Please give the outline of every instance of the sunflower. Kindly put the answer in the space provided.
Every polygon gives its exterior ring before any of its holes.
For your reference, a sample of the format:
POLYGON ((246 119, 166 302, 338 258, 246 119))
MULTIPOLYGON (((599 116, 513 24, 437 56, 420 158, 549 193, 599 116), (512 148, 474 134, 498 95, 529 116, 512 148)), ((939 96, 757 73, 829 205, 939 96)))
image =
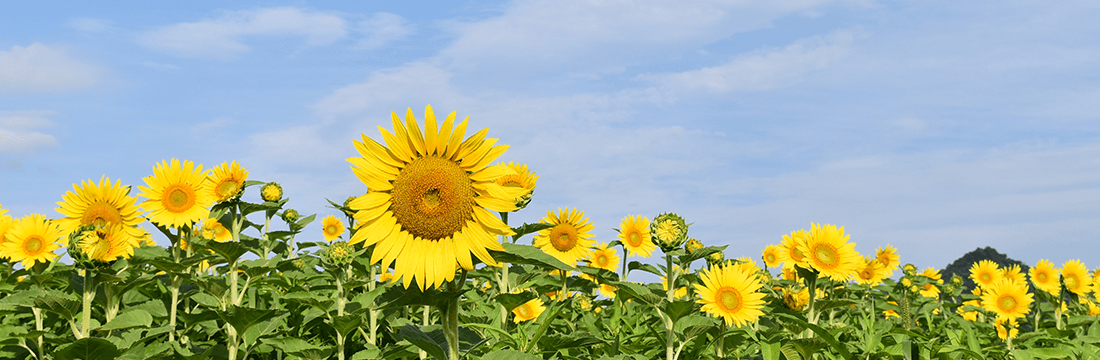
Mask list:
POLYGON ((546 217, 540 219, 541 222, 556 225, 551 228, 543 230, 534 236, 534 245, 565 263, 570 265, 575 264, 578 260, 588 257, 591 252, 590 248, 595 244, 590 232, 595 226, 585 217, 583 211, 558 208, 558 215, 549 210, 546 217))
POLYGON ((326 241, 331 242, 341 236, 345 230, 344 225, 341 220, 333 215, 329 215, 322 219, 323 234, 326 241))
POLYGON ((848 241, 850 235, 844 235, 844 228, 828 224, 820 225, 812 223, 811 232, 799 249, 806 256, 803 260, 808 267, 815 269, 822 275, 838 281, 846 281, 857 272, 861 262, 860 256, 854 249, 856 244, 848 241))
POLYGON ((893 271, 899 268, 900 262, 900 258, 895 248, 890 245, 885 245, 887 246, 876 248, 876 256, 875 260, 882 266, 884 273, 884 278, 893 276, 893 271))
POLYGON ((783 240, 779 247, 782 252, 786 254, 786 259, 790 260, 784 263, 784 267, 794 266, 802 263, 805 258, 805 256, 800 247, 805 242, 805 238, 809 235, 804 229, 799 229, 801 230, 793 231, 791 234, 782 236, 783 240))
POLYGON ((855 279, 859 284, 868 285, 878 285, 886 275, 885 270, 876 258, 868 257, 864 257, 861 265, 856 273, 855 279))
POLYGON ((60 227, 40 214, 31 214, 15 222, 5 235, 6 240, 3 244, 3 252, 11 262, 22 262, 25 269, 32 267, 38 262, 47 263, 55 260, 59 257, 53 251, 61 247, 67 240, 62 233, 60 227))
POLYGON ((998 335, 1001 340, 1006 340, 1009 338, 1017 338, 1019 331, 1017 322, 1015 318, 1010 318, 998 317, 994 322, 998 335))
POLYGON ((6 209, 0 208, 0 259, 8 258, 6 251, 4 249, 5 239, 5 235, 13 226, 13 220, 11 216, 6 214, 6 209))
POLYGON ((1001 276, 1016 282, 1024 283, 1026 280, 1026 276, 1021 272, 1021 268, 1017 263, 1012 265, 1008 265, 1001 269, 1001 276))
POLYGON ((240 166, 240 164, 235 160, 230 163, 222 162, 224 163, 212 169, 213 174, 208 179, 211 185, 208 188, 215 202, 222 202, 238 198, 243 193, 244 183, 248 176, 248 171, 240 166))
POLYGON ((89 259, 105 262, 115 261, 119 258, 130 258, 134 253, 134 248, 139 246, 140 238, 133 237, 124 231, 122 224, 114 224, 106 227, 95 227, 80 234, 78 246, 80 247, 80 251, 87 255, 89 259))
POLYGON ((80 185, 73 184, 74 191, 67 191, 62 202, 56 202, 60 206, 55 210, 66 217, 53 221, 62 230, 62 234, 66 237, 84 225, 93 225, 104 227, 116 224, 122 225, 126 236, 140 238, 144 232, 136 226, 145 221, 141 209, 135 205, 136 197, 129 196, 130 186, 122 186, 120 181, 116 180, 113 185, 108 177, 103 176, 98 184, 90 180, 82 181, 80 185))
POLYGON ((932 298, 938 298, 940 293, 940 288, 936 285, 944 283, 941 276, 940 271, 928 266, 923 272, 918 275, 928 279, 927 283, 920 287, 919 291, 922 296, 932 298))
POLYGON ((978 311, 964 311, 965 306, 969 305, 975 307, 981 307, 981 303, 980 300, 967 300, 962 305, 956 308, 956 312, 962 316, 965 320, 973 322, 977 320, 979 313, 978 311))
POLYGON ((598 288, 599 294, 609 299, 615 299, 616 295, 617 288, 609 284, 600 284, 598 288))
POLYGON ((720 266, 702 270, 699 275, 702 284, 693 284, 699 297, 697 302, 702 304, 702 311, 723 318, 727 326, 737 325, 738 327, 757 320, 762 314, 765 294, 758 291, 763 287, 755 274, 743 272, 743 267, 720 266))
POLYGON ((608 270, 614 272, 620 260, 614 248, 610 248, 607 244, 600 242, 587 259, 588 261, 588 266, 608 270))
POLYGON ((688 238, 688 225, 682 217, 674 213, 663 213, 656 216, 650 226, 650 232, 656 244, 666 253, 679 249, 688 238))
POLYGON ((274 182, 270 182, 265 184, 261 187, 261 199, 267 202, 276 202, 282 199, 283 195, 283 190, 280 184, 274 182))
POLYGON ((495 180, 495 182, 503 187, 512 197, 516 205, 517 209, 524 208, 530 201, 537 181, 539 177, 529 170, 525 164, 517 164, 513 162, 505 163, 501 162, 500 164, 508 167, 514 170, 516 174, 505 175, 495 180))
POLYGON ((981 260, 981 261, 974 263, 970 269, 970 274, 969 278, 975 282, 978 286, 985 287, 994 283, 1002 278, 1002 272, 999 268, 998 264, 990 260, 981 260))
POLYGON ((202 165, 196 165, 191 161, 184 161, 182 165, 178 159, 172 159, 171 163, 163 161, 154 167, 154 175, 143 178, 148 187, 138 186, 142 192, 139 196, 149 199, 141 203, 142 207, 149 211, 149 221, 161 226, 180 228, 194 223, 206 218, 209 214, 209 208, 213 203, 212 193, 209 189, 206 174, 202 169, 202 165))
POLYGON ((767 267, 777 267, 787 260, 783 256, 785 255, 780 248, 775 245, 768 244, 762 252, 762 258, 764 262, 767 267))
POLYGON ((406 289, 414 280, 423 290, 453 280, 457 267, 473 271, 472 255, 489 265, 498 265, 487 250, 504 251, 496 236, 514 235, 513 231, 491 211, 504 212, 516 210, 512 198, 495 180, 515 172, 504 165, 488 166, 507 149, 507 145, 495 146, 497 139, 486 139, 487 128, 462 141, 467 127, 466 119, 454 127, 455 112, 451 113, 438 128, 434 113, 428 105, 425 116, 425 130, 421 131, 411 109, 407 110, 405 124, 401 123, 396 113, 391 114, 394 133, 378 127, 387 147, 363 135, 362 142, 353 141, 360 156, 349 158, 354 174, 368 187, 369 192, 349 202, 357 227, 349 243, 367 246, 375 245, 370 262, 386 268, 393 264, 396 277, 401 278, 406 289))
POLYGON ((232 240, 232 233, 221 223, 216 219, 211 218, 205 220, 201 229, 203 237, 218 242, 227 242, 232 240))
POLYGON ((1091 291, 1090 287, 1093 280, 1088 270, 1080 260, 1070 260, 1063 264, 1061 274, 1066 290, 1082 296, 1086 295, 1091 291))
POLYGON ((513 320, 516 323, 534 320, 538 318, 546 309, 543 302, 540 298, 534 298, 515 308, 512 311, 515 316, 513 320))
POLYGON ((1028 293, 1028 286, 1023 283, 1017 283, 1007 279, 1001 279, 984 289, 982 297, 982 307, 989 311, 996 313, 998 317, 1013 318, 1023 317, 1029 312, 1030 306, 1033 301, 1033 295, 1028 293))
POLYGON ((782 270, 782 279, 793 281, 801 284, 802 280, 798 274, 797 269, 792 266, 790 267, 784 267, 782 270))
POLYGON ((622 219, 622 229, 619 233, 619 238, 623 245, 627 255, 633 255, 647 258, 651 256, 651 252, 658 248, 651 238, 649 227, 651 222, 646 217, 639 215, 629 215, 622 219))
POLYGON ((796 291, 786 287, 782 289, 784 304, 790 309, 796 311, 800 311, 808 304, 809 298, 809 293, 808 288, 803 287, 796 291))

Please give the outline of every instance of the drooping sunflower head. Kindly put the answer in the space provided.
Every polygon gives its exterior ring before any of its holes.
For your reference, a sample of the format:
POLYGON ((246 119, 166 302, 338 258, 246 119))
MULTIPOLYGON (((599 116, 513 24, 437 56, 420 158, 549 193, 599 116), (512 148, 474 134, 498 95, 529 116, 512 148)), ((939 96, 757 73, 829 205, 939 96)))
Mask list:
POLYGON ((882 265, 876 258, 868 257, 864 257, 862 263, 855 277, 856 281, 860 284, 867 285, 876 285, 880 283, 885 276, 885 270, 882 265))
POLYGON ((679 249, 688 237, 688 225, 682 217, 674 213, 662 213, 655 217, 653 221, 650 225, 650 232, 657 245, 666 253, 679 249))
POLYGON ((992 284, 1002 278, 1002 273, 999 268, 999 265, 990 260, 981 260, 981 261, 974 263, 970 269, 970 279, 974 281, 977 285, 984 287, 992 284))
POLYGON ((1064 263, 1061 271, 1062 281, 1065 284, 1066 290, 1082 296, 1087 295, 1091 290, 1092 278, 1086 266, 1079 259, 1074 259, 1064 263))
POLYGON ((591 232, 594 226, 589 219, 584 216, 584 212, 576 209, 559 209, 557 215, 552 211, 547 211, 547 216, 540 219, 541 222, 555 225, 555 226, 541 231, 534 236, 534 246, 539 247, 545 252, 570 265, 574 264, 578 261, 589 256, 591 252, 590 248, 595 244, 591 232))
POLYGON ((136 226, 145 221, 141 210, 136 204, 136 197, 130 196, 130 186, 122 186, 118 179, 113 184, 108 177, 103 176, 97 184, 91 180, 82 181, 80 185, 73 184, 74 191, 68 191, 63 197, 63 201, 57 203, 59 207, 55 209, 65 217, 54 221, 62 230, 63 236, 67 236, 82 226, 89 225, 104 227, 116 224, 124 225, 123 229, 129 236, 136 237, 141 236, 141 232, 136 226))
POLYGON ((735 324, 739 327, 756 320, 763 315, 763 307, 765 294, 759 291, 763 287, 756 274, 743 271, 745 267, 733 266, 721 266, 703 270, 698 274, 702 284, 693 284, 699 297, 697 302, 702 304, 702 311, 714 316, 722 317, 728 327, 735 324))
POLYGON ((785 263, 785 266, 789 265, 792 266, 800 264, 804 261, 806 255, 802 252, 801 247, 805 242, 805 239, 810 235, 803 229, 793 231, 791 234, 782 236, 783 240, 779 246, 781 251, 785 253, 789 263, 785 263))
POLYGON ((502 165, 488 166, 507 150, 507 145, 495 145, 497 139, 485 139, 487 128, 463 140, 467 126, 467 120, 455 125, 455 112, 451 112, 439 127, 434 113, 429 105, 425 112, 424 132, 420 128, 411 109, 407 110, 404 123, 392 112, 393 133, 379 126, 385 146, 364 135, 354 145, 360 156, 349 158, 354 173, 370 190, 347 205, 353 210, 357 229, 351 238, 350 244, 377 245, 371 256, 371 263, 380 263, 384 268, 394 264, 395 274, 407 288, 414 280, 422 288, 434 287, 453 279, 457 268, 473 270, 472 255, 489 265, 498 265, 487 250, 504 251, 496 236, 515 234, 512 230, 491 211, 504 212, 516 210, 513 198, 495 180, 506 175, 514 174, 514 170, 502 165))
POLYGON ((998 317, 1011 318, 1015 318, 1024 317, 1030 310, 1030 306, 1033 301, 1033 295, 1028 292, 1028 286, 1024 283, 1019 283, 1003 278, 988 287, 984 288, 982 296, 982 307, 989 311, 996 313, 998 317))
POLYGON ((344 225, 340 219, 333 215, 329 215, 322 219, 322 228, 324 237, 327 242, 331 242, 341 236, 345 229, 344 225))
POLYGON ((130 258, 134 252, 134 248, 139 246, 140 239, 128 235, 120 224, 116 224, 104 227, 97 226, 89 227, 78 236, 78 245, 82 253, 88 257, 88 259, 106 263, 122 258, 130 258))
POLYGON ((762 257, 763 261, 767 267, 778 267, 788 259, 785 257, 788 253, 783 252, 780 246, 769 244, 764 249, 762 252, 762 257))
POLYGON ((22 262, 24 268, 31 268, 37 263, 48 263, 56 260, 59 255, 53 252, 67 243, 59 227, 43 215, 39 214, 31 214, 14 222, 11 229, 7 231, 3 245, 5 255, 12 262, 22 262))
POLYGON ((210 218, 204 221, 201 230, 203 237, 217 242, 227 242, 233 240, 232 232, 216 219, 210 218))
POLYGON ((273 182, 268 182, 261 187, 261 197, 264 201, 271 202, 277 202, 281 200, 283 196, 283 189, 279 183, 273 182))
POLYGON ((621 224, 622 230, 619 231, 619 238, 623 245, 627 255, 633 255, 647 258, 651 256, 651 252, 657 248, 652 239, 650 231, 650 221, 646 217, 639 215, 629 215, 624 217, 621 224))
POLYGON ((141 191, 139 196, 147 198, 140 206, 149 211, 149 220, 156 224, 167 227, 181 228, 188 226, 206 218, 209 214, 209 208, 213 202, 206 173, 202 169, 202 165, 196 165, 191 161, 186 161, 182 163, 177 159, 172 159, 171 162, 163 161, 154 167, 154 175, 143 178, 148 187, 138 186, 141 191))
POLYGON ((1056 296, 1060 293, 1060 286, 1059 282, 1060 270, 1053 267, 1053 263, 1045 259, 1040 259, 1035 266, 1031 268, 1029 273, 1031 282, 1036 288, 1056 296))
POLYGON ((494 181, 501 186, 513 197, 517 210, 524 208, 530 203, 537 181, 539 177, 533 172, 529 170, 526 164, 519 164, 512 162, 506 164, 501 161, 500 165, 504 165, 514 170, 515 174, 503 176, 494 181))
POLYGON ((794 311, 802 311, 809 302, 809 293, 808 288, 802 287, 793 288, 789 287, 782 288, 784 304, 790 309, 794 311))
POLYGON ((799 249, 805 256, 803 263, 809 268, 816 270, 822 275, 838 281, 846 281, 857 272, 862 259, 854 248, 856 244, 848 241, 850 235, 844 234, 844 228, 828 224, 820 225, 813 223, 809 234, 799 249))
POLYGON ((614 248, 609 247, 606 243, 600 242, 593 250, 587 259, 588 266, 607 270, 611 271, 615 271, 620 259, 614 248))
POLYGON ((515 324, 526 321, 531 321, 537 319, 546 309, 541 299, 537 297, 513 309, 512 312, 515 315, 513 320, 515 324))
POLYGON ((245 182, 248 176, 248 171, 240 166, 240 164, 235 160, 230 163, 224 162, 220 165, 213 168, 212 174, 208 180, 210 184, 208 188, 215 202, 223 202, 238 199, 243 192, 245 182))
POLYGON ((883 247, 876 248, 876 256, 875 260, 880 264, 885 273, 884 277, 889 277, 893 275, 894 270, 898 269, 900 262, 900 258, 895 247, 890 245, 886 245, 883 247))

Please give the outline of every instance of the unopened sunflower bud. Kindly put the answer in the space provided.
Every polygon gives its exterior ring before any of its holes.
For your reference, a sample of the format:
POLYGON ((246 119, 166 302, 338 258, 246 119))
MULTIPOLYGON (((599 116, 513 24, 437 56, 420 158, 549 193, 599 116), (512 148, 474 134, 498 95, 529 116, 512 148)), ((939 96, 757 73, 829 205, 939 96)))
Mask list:
POLYGON ((350 205, 352 201, 356 199, 356 197, 354 196, 349 196, 343 203, 342 205, 343 209, 342 209, 345 214, 350 217, 355 215, 355 211, 350 208, 350 205))
POLYGON ((654 218, 650 230, 652 237, 665 253, 671 252, 680 248, 687 239, 688 224, 679 215, 672 213, 663 213, 654 218))
POLYGON ((722 251, 718 251, 707 256, 706 260, 708 264, 713 266, 722 263, 725 259, 724 254, 722 251))
POLYGON ((693 238, 689 238, 685 244, 684 249, 689 253, 694 252, 698 250, 703 248, 704 245, 698 240, 693 238))
POLYGON ((951 280, 951 284, 955 286, 956 287, 960 287, 962 286, 964 281, 962 277, 956 274, 952 276, 951 280))
POLYGON ((321 261, 335 268, 343 268, 350 264, 353 258, 353 253, 354 249, 345 241, 336 241, 329 245, 326 250, 321 253, 321 261))
POLYGON ((917 271, 917 268, 912 264, 905 264, 902 269, 904 274, 908 276, 915 276, 917 271))
POLYGON ((281 215, 283 220, 288 223, 295 223, 300 218, 300 214, 294 209, 286 209, 281 215))
POLYGON ((271 202, 275 202, 281 200, 283 196, 283 190, 281 186, 277 183, 273 182, 269 182, 261 188, 261 198, 265 201, 271 202))

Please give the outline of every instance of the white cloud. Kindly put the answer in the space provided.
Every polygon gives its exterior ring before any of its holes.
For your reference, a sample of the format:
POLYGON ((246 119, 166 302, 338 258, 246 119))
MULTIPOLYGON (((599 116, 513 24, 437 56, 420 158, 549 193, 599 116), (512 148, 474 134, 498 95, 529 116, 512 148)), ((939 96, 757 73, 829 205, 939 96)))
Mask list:
POLYGON ((37 128, 53 126, 53 124, 48 118, 56 113, 50 111, 0 111, 0 154, 11 153, 33 153, 43 148, 57 146, 57 139, 52 135, 36 131, 37 128))
POLYGON ((367 50, 377 49, 393 41, 401 39, 413 33, 413 28, 407 23, 403 17, 395 14, 383 12, 378 12, 372 18, 363 21, 358 24, 358 30, 365 36, 357 43, 356 48, 367 50))
POLYGON ((55 48, 39 43, 35 43, 25 47, 15 45, 8 51, 0 50, 0 93, 45 92, 65 91, 88 87, 99 83, 103 76, 104 71, 100 68, 72 58, 62 49, 55 48))
POLYGON ((184 57, 227 60, 236 58, 250 51, 250 47, 242 42, 242 38, 249 36, 302 36, 306 37, 305 46, 319 46, 328 45, 344 37, 347 32, 345 21, 337 15, 314 12, 307 12, 293 7, 281 7, 254 10, 230 12, 219 18, 194 22, 174 24, 139 35, 138 42, 147 47, 173 55, 184 57))
POLYGON ((847 52, 858 35, 851 31, 838 31, 827 36, 804 39, 780 49, 770 49, 757 51, 746 55, 741 55, 722 65, 672 74, 651 74, 639 75, 640 79, 654 82, 665 88, 680 90, 699 90, 722 93, 726 92, 759 91, 772 89, 796 82, 805 73, 821 69, 842 58, 847 52))
POLYGON ((417 106, 423 106, 430 102, 434 106, 461 101, 468 101, 465 95, 451 84, 449 80, 451 76, 449 72, 437 66, 421 62, 412 62, 398 67, 373 72, 364 82, 346 86, 335 91, 318 102, 314 108, 327 119, 335 116, 364 115, 388 118, 389 112, 417 106))
POLYGON ((70 20, 67 25, 72 28, 84 32, 95 33, 99 33, 115 31, 117 28, 112 25, 111 21, 102 19, 86 18, 75 18, 70 20))

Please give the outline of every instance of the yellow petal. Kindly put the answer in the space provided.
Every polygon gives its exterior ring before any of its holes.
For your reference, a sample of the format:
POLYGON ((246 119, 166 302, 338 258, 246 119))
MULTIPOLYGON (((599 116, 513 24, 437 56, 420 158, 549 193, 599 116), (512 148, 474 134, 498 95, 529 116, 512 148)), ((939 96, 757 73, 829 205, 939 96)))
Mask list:
POLYGON ((467 171, 478 170, 478 169, 472 167, 481 160, 492 148, 492 147, 499 139, 491 138, 483 141, 478 148, 474 150, 468 155, 462 158, 460 166, 467 171))
POLYGON ((508 225, 503 222, 495 215, 481 207, 473 207, 473 211, 476 220, 487 228, 499 235, 504 235, 509 236, 515 234, 508 225))
POLYGON ((501 212, 509 212, 518 210, 514 201, 507 200, 491 197, 482 196, 475 198, 475 202, 480 206, 490 210, 501 212))
POLYGON ((456 156, 461 146, 464 134, 468 124, 468 115, 463 121, 459 123, 451 133, 450 138, 445 155, 444 157, 453 160, 461 159, 456 156))
POLYGON ((488 128, 485 128, 471 136, 462 142, 454 158, 454 159, 459 160, 463 159, 480 147, 487 133, 488 128))
POLYGON ((411 109, 412 108, 407 108, 406 117, 406 123, 408 132, 408 136, 416 152, 422 155, 426 155, 427 152, 422 133, 411 109))
POLYGON ((487 166, 496 160, 501 155, 511 146, 508 145, 500 145, 494 147, 479 161, 469 169, 478 169, 483 168, 487 166))
POLYGON ((370 209, 380 206, 388 202, 392 199, 392 195, 390 193, 378 192, 370 192, 356 198, 349 203, 349 207, 355 210, 370 209))
POLYGON ((458 264, 464 269, 469 271, 474 269, 471 257, 471 247, 467 238, 462 232, 458 232, 451 238, 454 245, 454 250, 458 264))
POLYGON ((400 168, 404 166, 405 163, 397 158, 392 151, 387 148, 376 141, 368 137, 364 134, 362 134, 363 146, 368 149, 375 158, 387 164, 396 168, 400 168))
POLYGON ((439 130, 436 140, 437 144, 437 154, 446 158, 448 155, 448 148, 450 135, 453 128, 453 122, 457 112, 452 111, 445 119, 439 130))
POLYGON ((490 181, 506 175, 516 175, 516 171, 512 168, 506 165, 495 165, 493 166, 489 166, 470 175, 470 179, 474 181, 490 181))
MULTIPOLYGON (((397 159, 403 162, 410 162, 413 158, 413 153, 408 147, 402 130, 396 135, 390 133, 380 126, 378 128, 383 137, 383 139, 389 149, 397 159)), ((396 129, 395 132, 399 132, 396 129)))

